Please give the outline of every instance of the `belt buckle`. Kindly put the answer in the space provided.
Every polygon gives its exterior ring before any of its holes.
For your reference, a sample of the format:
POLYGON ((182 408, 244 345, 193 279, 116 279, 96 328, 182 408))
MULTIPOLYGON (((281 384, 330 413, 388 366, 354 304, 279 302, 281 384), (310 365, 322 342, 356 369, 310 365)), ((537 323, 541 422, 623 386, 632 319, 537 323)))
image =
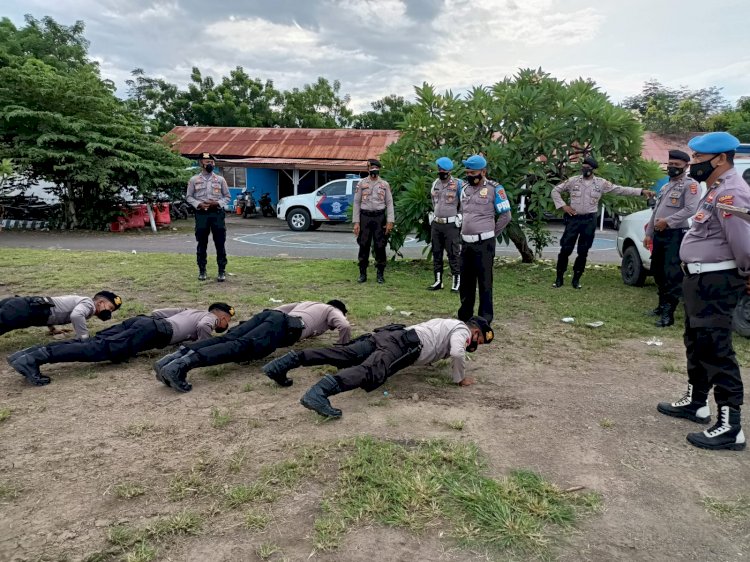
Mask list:
POLYGON ((691 275, 691 274, 688 268, 688 264, 684 262, 681 263, 681 268, 684 274, 687 275, 691 275))

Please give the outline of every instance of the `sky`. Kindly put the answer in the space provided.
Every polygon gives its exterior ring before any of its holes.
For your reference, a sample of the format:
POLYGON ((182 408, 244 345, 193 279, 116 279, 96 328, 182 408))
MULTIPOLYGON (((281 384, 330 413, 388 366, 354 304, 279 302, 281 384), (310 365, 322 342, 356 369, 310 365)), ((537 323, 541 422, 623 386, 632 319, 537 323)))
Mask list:
POLYGON ((351 95, 350 107, 357 111, 369 110, 369 103, 392 93, 413 99, 415 86, 426 82, 458 94, 475 85, 490 85, 513 74, 520 68, 540 68, 560 79, 591 78, 616 102, 639 92, 645 80, 656 79, 666 86, 696 88, 719 86, 730 102, 750 93, 750 8, 747 0, 600 0, 596 2, 580 0, 214 0, 210 2, 191 0, 3 0, 0 15, 22 26, 24 13, 40 18, 48 14, 64 25, 84 20, 92 58, 100 63, 102 76, 116 82, 120 95, 125 95, 125 82, 134 68, 142 68, 147 75, 185 86, 193 66, 217 79, 239 65, 252 77, 272 80, 277 88, 287 89, 314 82, 318 76, 341 81, 341 93, 351 95))

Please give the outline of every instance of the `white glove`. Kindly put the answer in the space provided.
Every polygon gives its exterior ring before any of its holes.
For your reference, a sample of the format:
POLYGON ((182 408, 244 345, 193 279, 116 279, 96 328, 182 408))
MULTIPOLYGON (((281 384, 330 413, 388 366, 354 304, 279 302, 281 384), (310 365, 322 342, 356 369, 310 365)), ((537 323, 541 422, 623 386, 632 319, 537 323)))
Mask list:
POLYGON ((462 225, 463 219, 463 215, 460 213, 456 215, 456 221, 455 223, 456 227, 460 229, 462 225))

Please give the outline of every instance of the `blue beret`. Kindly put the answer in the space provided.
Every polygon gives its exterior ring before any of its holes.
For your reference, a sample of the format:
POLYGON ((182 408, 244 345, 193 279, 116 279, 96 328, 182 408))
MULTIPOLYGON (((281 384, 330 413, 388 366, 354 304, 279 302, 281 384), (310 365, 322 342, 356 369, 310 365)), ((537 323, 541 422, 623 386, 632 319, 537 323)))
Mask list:
POLYGON ((688 143, 689 148, 698 153, 707 154, 716 154, 736 150, 740 143, 738 139, 732 135, 726 132, 712 132, 704 135, 692 138, 688 143))
POLYGON ((487 161, 483 156, 479 155, 472 155, 467 159, 462 162, 464 166, 468 169, 473 170, 481 170, 487 167, 487 161))
POLYGON ((435 162, 438 167, 444 170, 449 171, 453 169, 454 165, 453 161, 447 157, 440 157, 435 162))

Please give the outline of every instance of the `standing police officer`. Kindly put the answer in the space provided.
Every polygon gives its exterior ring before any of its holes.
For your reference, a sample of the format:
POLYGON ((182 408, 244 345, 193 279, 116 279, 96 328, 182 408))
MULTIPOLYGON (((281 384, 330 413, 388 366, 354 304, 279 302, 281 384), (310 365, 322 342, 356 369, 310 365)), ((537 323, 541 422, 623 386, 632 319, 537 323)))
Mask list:
POLYGON ((448 157, 440 157, 436 162, 438 169, 438 178, 433 183, 431 189, 431 197, 434 211, 429 214, 429 221, 431 225, 431 237, 434 275, 435 279, 429 290, 439 290, 443 288, 443 254, 444 248, 447 253, 452 276, 452 284, 451 291, 458 292, 460 285, 460 240, 461 216, 458 211, 463 182, 452 177, 450 172, 455 165, 448 157))
POLYGON ((197 262, 199 269, 199 280, 206 281, 207 249, 209 234, 212 234, 217 255, 218 274, 217 281, 223 282, 227 279, 225 273, 227 262, 225 246, 226 237, 225 214, 224 210, 230 199, 230 195, 225 178, 214 173, 214 158, 208 153, 203 153, 200 160, 202 172, 189 179, 186 200, 196 208, 195 221, 195 234, 197 242, 197 262))
POLYGON ((684 338, 687 358, 688 385, 686 394, 675 403, 658 403, 657 410, 665 415, 684 418, 703 424, 710 422, 710 409, 707 403, 708 394, 712 388, 719 413, 715 424, 704 432, 688 433, 687 440, 694 446, 709 449, 744 449, 746 444, 740 421, 740 408, 743 402, 743 385, 739 367, 732 345, 732 314, 743 291, 750 293, 750 223, 716 206, 722 204, 750 208, 750 188, 733 166, 735 151, 739 144, 738 139, 725 132, 715 132, 692 138, 688 145, 694 152, 689 175, 697 181, 705 181, 708 189, 700 204, 690 229, 683 239, 680 254, 685 272, 683 291, 686 321, 684 338))
POLYGON ((486 177, 487 160, 481 155, 474 155, 463 161, 466 171, 466 183, 461 191, 460 204, 463 216, 462 233, 460 300, 461 305, 458 311, 458 318, 466 323, 473 315, 477 286, 479 290, 479 306, 477 315, 483 317, 488 323, 492 323, 493 315, 492 291, 493 287, 493 266, 495 254, 496 238, 511 221, 510 205, 504 187, 486 177), (496 213, 500 214, 496 220, 496 213))
POLYGON ((679 251, 683 237, 689 226, 688 219, 696 212, 700 199, 700 188, 697 182, 687 176, 687 165, 690 159, 689 155, 679 150, 670 150, 667 170, 670 180, 659 192, 651 219, 647 226, 643 244, 648 249, 653 244, 651 263, 651 271, 658 286, 659 304, 653 313, 658 316, 656 327, 666 327, 674 324, 674 313, 680 298, 683 275, 680 262, 679 251))
POLYGON ((636 188, 617 186, 604 179, 594 176, 594 169, 598 168, 598 162, 591 156, 585 156, 581 170, 581 175, 572 177, 553 188, 551 195, 557 209, 562 208, 565 213, 565 229, 560 241, 561 247, 557 262, 557 276, 552 288, 560 288, 563 284, 569 258, 578 240, 577 257, 574 264, 572 286, 577 289, 581 288, 580 279, 584 271, 589 251, 593 243, 595 235, 599 202, 603 194, 611 192, 618 195, 635 196, 643 195, 649 197, 655 195, 652 191, 636 188), (560 195, 564 192, 568 192, 570 201, 567 205, 560 195))
POLYGON ((360 275, 357 282, 362 283, 367 280, 367 270, 371 245, 374 239, 375 251, 375 261, 377 273, 377 282, 381 284, 385 282, 384 277, 384 270, 386 266, 386 250, 387 238, 394 226, 394 212, 392 195, 390 185, 384 180, 379 177, 381 165, 379 161, 371 158, 368 162, 368 176, 360 181, 356 188, 353 205, 353 230, 359 245, 359 252, 358 257, 360 275))

